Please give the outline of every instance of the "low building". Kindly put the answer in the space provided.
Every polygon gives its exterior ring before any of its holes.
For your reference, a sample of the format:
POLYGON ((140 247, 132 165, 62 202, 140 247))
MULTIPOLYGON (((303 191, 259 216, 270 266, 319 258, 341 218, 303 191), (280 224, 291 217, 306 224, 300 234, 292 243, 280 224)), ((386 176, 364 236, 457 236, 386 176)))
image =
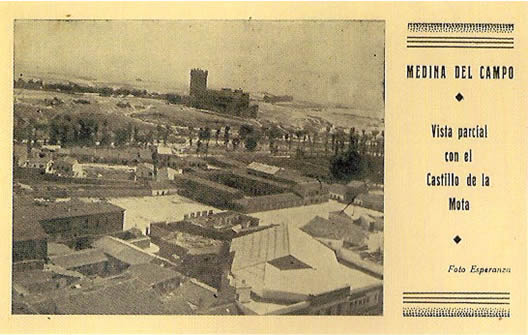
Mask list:
POLYGON ((74 250, 73 250, 64 244, 51 242, 49 243, 48 244, 48 256, 54 256, 70 254, 74 252, 74 250))
POLYGON ((130 266, 127 270, 134 277, 148 287, 160 293, 164 294, 173 291, 178 288, 183 277, 182 275, 172 270, 153 263, 144 263, 130 266))
POLYGON ((354 200, 355 205, 363 207, 377 211, 382 212, 384 211, 384 195, 382 191, 371 191, 371 192, 359 194, 354 200))
POLYGON ((222 170, 210 174, 209 179, 214 181, 243 191, 248 196, 257 196, 281 193, 286 192, 290 189, 290 185, 289 185, 253 175, 247 173, 245 169, 230 169, 226 170, 222 170))
POLYGON ((168 167, 162 167, 157 170, 156 180, 159 182, 173 181, 176 175, 181 174, 183 173, 183 169, 178 169, 178 170, 168 167))
POLYGON ((261 196, 251 197, 246 197, 233 201, 234 207, 238 210, 245 213, 250 213, 273 210, 277 209, 304 206, 304 200, 296 194, 292 193, 279 193, 277 194, 265 195, 261 196))
POLYGON ((175 228, 176 224, 170 224, 165 227, 153 224, 151 227, 151 238, 154 243, 159 246, 159 255, 173 263, 177 264, 176 270, 187 276, 195 278, 214 287, 220 287, 223 279, 226 262, 229 262, 229 252, 228 242, 176 230, 175 228))
POLYGON ((304 205, 319 204, 319 203, 328 202, 329 198, 328 186, 321 182, 312 180, 310 181, 303 181, 298 183, 292 187, 292 191, 302 197, 304 205))
POLYGON ((49 257, 52 263, 65 269, 75 271, 83 274, 87 276, 98 275, 102 276, 107 275, 108 259, 102 251, 98 249, 87 249, 78 251, 68 254, 49 257))
POLYGON ((52 159, 48 157, 35 157, 31 158, 28 158, 25 163, 22 164, 22 167, 38 170, 40 173, 44 174, 48 174, 53 172, 53 163, 54 163, 52 159))
POLYGON ((149 187, 151 191, 152 196, 157 196, 164 195, 175 194, 178 192, 178 188, 173 184, 169 182, 149 182, 149 187))
POLYGON ((382 231, 378 231, 369 235, 367 241, 368 251, 372 253, 377 252, 383 253, 384 249, 384 235, 382 231))
POLYGON ((12 282, 13 288, 18 294, 27 295, 37 293, 41 293, 58 289, 64 287, 72 281, 67 276, 63 276, 47 269, 37 269, 35 270, 31 270, 20 272, 18 271, 13 273, 12 282))
POLYGON ((337 184, 331 184, 329 187, 329 195, 330 199, 345 203, 350 200, 348 196, 347 197, 348 189, 346 186, 347 185, 337 184))
POLYGON ((364 181, 352 180, 346 185, 350 193, 351 199, 350 198, 351 202, 358 194, 364 193, 368 191, 368 186, 366 182, 364 181))
POLYGON ((69 157, 64 157, 56 160, 53 165, 53 171, 56 175, 65 177, 84 178, 86 177, 86 173, 83 168, 83 167, 76 159, 69 157))
POLYGON ((182 283, 175 293, 176 294, 182 297, 195 313, 201 315, 238 315, 240 314, 234 302, 234 292, 230 292, 227 294, 224 292, 199 281, 193 278, 190 278, 182 283))
POLYGON ((344 225, 351 225, 355 223, 353 217, 349 215, 346 211, 342 210, 338 210, 340 211, 333 211, 329 212, 329 221, 332 223, 344 225))
POLYGON ((28 159, 28 150, 26 145, 22 145, 14 144, 13 147, 13 162, 14 166, 23 167, 26 163, 28 159))
MULTIPOLYGON (((77 200, 70 201, 35 204, 24 206, 19 206, 15 209, 26 216, 30 216, 37 220, 44 231, 48 236, 48 240, 52 242, 60 242, 77 249, 81 249, 89 245, 91 239, 104 235, 111 234, 122 230, 124 222, 124 209, 105 202, 94 202, 90 203, 77 200)), ((14 226, 18 226, 18 219, 21 216, 14 216, 14 226)))
POLYGON ((172 148, 167 146, 162 145, 158 145, 154 150, 156 151, 158 162, 162 165, 166 165, 167 163, 169 158, 174 155, 172 148))
POLYGON ((184 220, 167 225, 165 227, 169 226, 176 230, 202 236, 220 240, 230 240, 233 238, 258 227, 260 219, 232 211, 227 211, 214 214, 212 210, 205 211, 189 213, 184 215, 184 220))
POLYGON ((162 299, 158 292, 135 278, 130 279, 124 278, 118 281, 110 279, 100 282, 91 284, 87 283, 86 287, 82 286, 76 289, 65 289, 48 303, 45 309, 41 308, 39 312, 46 314, 83 315, 167 315, 171 314, 186 315, 193 313, 191 309, 182 299, 168 301, 162 299))
POLYGON ((13 271, 20 271, 34 269, 42 269, 47 257, 47 246, 48 236, 40 225, 38 220, 31 211, 26 211, 16 206, 13 211, 13 238, 12 253, 13 271))
POLYGON ((132 244, 117 238, 110 236, 105 236, 93 242, 93 247, 102 250, 109 260, 108 272, 112 274, 116 274, 126 270, 129 266, 149 263, 157 261, 156 255, 151 254, 132 244))
POLYGON ((368 189, 366 183, 361 181, 352 181, 345 185, 341 184, 333 184, 329 185, 329 189, 330 199, 345 203, 351 203, 358 195, 362 193, 367 192, 368 189))
POLYGON ((255 315, 304 314, 307 315, 353 315, 373 313, 381 313, 382 297, 382 281, 362 272, 345 266, 339 263, 334 252, 330 249, 300 230, 287 225, 282 225, 233 239, 230 250, 234 255, 231 271, 232 276, 231 281, 237 292, 237 306, 244 314, 255 315))
POLYGON ((303 205, 308 205, 322 203, 328 201, 329 197, 328 185, 325 184, 317 180, 303 176, 294 170, 282 168, 256 162, 252 162, 247 167, 247 173, 258 177, 267 178, 276 182, 288 185, 289 191, 299 195, 303 200, 303 205))
POLYGON ((141 163, 137 165, 136 170, 136 178, 139 179, 147 180, 151 180, 155 179, 155 169, 153 164, 149 163, 141 163))
POLYGON ((243 193, 239 190, 202 178, 187 174, 175 176, 174 182, 181 189, 180 193, 187 197, 212 206, 222 208, 232 208, 232 203, 235 199, 239 199, 243 197, 243 193))
POLYGON ((276 177, 281 170, 281 168, 279 167, 269 165, 257 162, 251 162, 247 167, 247 173, 257 176, 263 177, 266 178, 271 178, 276 177))

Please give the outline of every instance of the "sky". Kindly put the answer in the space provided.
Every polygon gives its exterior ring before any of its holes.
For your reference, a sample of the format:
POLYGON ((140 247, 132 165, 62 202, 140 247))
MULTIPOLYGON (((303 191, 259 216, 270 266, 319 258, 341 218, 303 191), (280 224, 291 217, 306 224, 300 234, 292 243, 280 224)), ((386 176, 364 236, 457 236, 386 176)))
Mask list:
POLYGON ((293 95, 295 99, 323 103, 338 103, 365 110, 382 111, 384 107, 383 89, 384 71, 385 23, 381 21, 270 21, 247 20, 227 21, 138 21, 116 20, 101 21, 17 20, 15 24, 15 76, 22 72, 35 73, 58 73, 66 75, 95 78, 100 81, 130 82, 140 78, 147 81, 163 82, 180 89, 188 87, 190 68, 200 68, 209 70, 208 88, 240 88, 252 92, 266 92, 282 95, 293 95))

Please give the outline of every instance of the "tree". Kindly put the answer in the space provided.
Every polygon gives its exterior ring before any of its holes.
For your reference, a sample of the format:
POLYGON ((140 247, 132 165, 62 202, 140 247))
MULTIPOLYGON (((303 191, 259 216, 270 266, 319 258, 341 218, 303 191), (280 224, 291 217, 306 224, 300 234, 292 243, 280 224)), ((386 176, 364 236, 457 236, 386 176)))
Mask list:
POLYGON ((133 124, 129 122, 127 125, 126 132, 127 138, 127 142, 132 142, 133 140, 134 132, 134 128, 133 124))
POLYGON ((330 172, 333 177, 339 180, 343 180, 347 181, 353 179, 357 179, 361 177, 365 174, 367 167, 366 165, 367 163, 360 154, 356 151, 347 151, 346 153, 339 155, 333 157, 330 163, 330 172))
POLYGON ((255 131, 253 126, 246 124, 244 124, 240 126, 239 133, 239 137, 243 140, 250 134, 254 133, 254 131, 255 131))
POLYGON ((145 140, 146 144, 150 144, 154 142, 154 134, 152 130, 149 130, 146 136, 145 140))
POLYGON ((189 133, 188 131, 189 140, 189 144, 192 148, 193 140, 193 136, 194 128, 190 126, 188 127, 189 133))
POLYGON ((254 151, 256 149, 258 142, 258 141, 257 137, 252 135, 253 136, 247 136, 245 139, 245 146, 246 150, 250 151, 254 151))
POLYGON ((329 134, 330 136, 331 127, 328 125, 327 124, 325 135, 325 143, 324 141, 325 147, 325 154, 329 153, 328 152, 329 134))
POLYGON ((229 134, 231 127, 227 125, 226 127, 225 125, 224 132, 224 143, 226 147, 227 147, 227 146, 229 142, 230 132, 229 134))
POLYGON ((60 132, 59 125, 56 119, 52 119, 50 123, 49 130, 49 143, 53 145, 57 144, 59 140, 59 136, 60 132))
POLYGON ((219 137, 220 137, 220 133, 221 129, 219 128, 217 128, 215 133, 215 137, 216 145, 218 145, 219 137))
POLYGON ((211 138, 211 130, 209 127, 205 127, 204 129, 200 128, 200 131, 199 136, 200 140, 205 141, 206 145, 205 152, 207 156, 208 151, 209 143, 209 142, 211 138))
POLYGON ((158 177, 157 176, 158 167, 159 163, 159 158, 156 147, 155 149, 154 147, 152 150, 152 160, 154 169, 153 174, 154 174, 154 178, 158 177))
POLYGON ((166 125, 165 129, 164 130, 163 137, 163 141, 165 145, 167 144, 169 135, 170 135, 171 131, 171 127, 170 125, 166 125))
POLYGON ((308 142, 310 146, 310 155, 313 156, 314 154, 316 137, 317 137, 318 130, 316 127, 309 124, 306 124, 303 130, 306 136, 307 136, 308 142))
POLYGON ((282 132, 277 126, 273 125, 272 126, 266 129, 266 134, 268 138, 269 142, 269 144, 270 152, 274 153, 278 150, 275 146, 275 141, 276 139, 281 137, 282 136, 282 132))
POLYGON ((297 151, 300 150, 301 138, 304 134, 304 131, 302 130, 297 130, 295 131, 295 135, 297 138, 297 151))
POLYGON ((111 142, 111 137, 108 128, 108 121, 106 118, 103 122, 102 129, 102 135, 100 143, 100 145, 105 146, 109 145, 111 142))
POLYGON ((120 128, 115 131, 115 144, 119 146, 122 145, 124 145, 128 140, 128 133, 126 128, 120 128))
POLYGON ((161 125, 161 124, 158 123, 156 127, 156 140, 158 144, 160 143, 163 136, 162 131, 163 133, 163 129, 161 125))
POLYGON ((139 130, 138 127, 133 127, 132 134, 132 139, 130 139, 134 142, 139 142, 140 140, 139 130))

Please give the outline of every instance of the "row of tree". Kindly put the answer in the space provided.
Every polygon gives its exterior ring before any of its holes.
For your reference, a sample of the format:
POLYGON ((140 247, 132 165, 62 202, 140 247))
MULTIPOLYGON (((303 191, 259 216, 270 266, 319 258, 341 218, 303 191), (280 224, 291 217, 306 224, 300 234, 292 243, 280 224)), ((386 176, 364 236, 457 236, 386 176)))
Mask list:
POLYGON ((347 182, 351 180, 369 180, 375 183, 383 184, 384 180, 384 157, 362 154, 355 150, 349 149, 344 152, 332 157, 330 161, 330 174, 334 179, 347 182))
MULTIPOLYGON (((247 124, 242 124, 238 130, 238 133, 231 140, 231 126, 224 127, 223 131, 224 147, 231 143, 233 149, 237 150, 240 144, 243 143, 246 150, 253 151, 260 145, 267 145, 271 153, 277 153, 279 150, 279 144, 286 145, 289 152, 293 149, 298 153, 303 153, 307 151, 306 146, 309 146, 309 150, 312 157, 317 149, 318 144, 322 144, 327 155, 338 155, 350 150, 356 151, 362 154, 369 154, 377 156, 383 156, 384 133, 376 130, 368 133, 364 130, 360 132, 353 128, 351 128, 347 135, 343 129, 334 130, 329 127, 326 128, 326 132, 322 133, 315 127, 309 127, 289 131, 281 128, 275 125, 267 125, 260 128, 247 124), (296 147, 292 148, 294 143, 296 143, 296 147)), ((199 130, 189 127, 188 136, 190 146, 193 146, 193 142, 196 136, 196 130, 198 137, 196 152, 202 152, 207 153, 213 134, 218 146, 222 130, 221 128, 211 129, 209 127, 199 128, 199 130)))
POLYGON ((68 93, 95 93, 101 96, 127 96, 131 95, 137 97, 145 98, 162 99, 166 100, 170 103, 178 104, 183 102, 182 96, 174 93, 161 94, 157 92, 150 92, 145 89, 129 88, 124 87, 116 88, 105 86, 94 86, 82 85, 72 82, 44 82, 40 79, 34 80, 35 79, 24 80, 21 76, 18 79, 14 81, 14 88, 19 88, 36 90, 57 91, 68 93))
POLYGON ((127 144, 141 145, 146 146, 151 143, 167 143, 171 134, 171 127, 159 125, 155 128, 145 129, 142 130, 130 123, 125 126, 114 128, 110 125, 107 119, 100 120, 89 116, 71 116, 67 114, 63 114, 55 117, 49 122, 38 121, 32 118, 25 120, 19 118, 15 118, 14 137, 17 141, 26 141, 29 143, 33 143, 42 138, 46 144, 60 144, 64 146, 71 146, 75 145, 88 146, 92 146, 98 144, 102 146, 108 146, 112 144, 119 146, 127 144))

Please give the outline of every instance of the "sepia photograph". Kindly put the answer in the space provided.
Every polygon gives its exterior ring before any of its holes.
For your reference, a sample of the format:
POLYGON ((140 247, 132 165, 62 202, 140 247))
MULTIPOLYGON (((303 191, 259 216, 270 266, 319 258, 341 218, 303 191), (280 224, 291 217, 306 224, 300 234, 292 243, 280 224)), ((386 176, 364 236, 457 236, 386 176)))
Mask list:
POLYGON ((78 315, 383 315, 385 90, 385 20, 238 20, 14 20, 14 37, 12 165, 13 187, 11 314, 78 315))

